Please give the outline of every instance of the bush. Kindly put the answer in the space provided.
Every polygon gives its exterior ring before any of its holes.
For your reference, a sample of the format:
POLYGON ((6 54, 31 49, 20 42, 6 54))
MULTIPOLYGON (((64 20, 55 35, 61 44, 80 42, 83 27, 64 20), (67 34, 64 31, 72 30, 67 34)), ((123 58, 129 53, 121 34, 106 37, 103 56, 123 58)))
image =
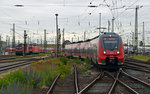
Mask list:
POLYGON ((2 86, 0 90, 0 94, 32 94, 33 88, 33 86, 31 86, 28 84, 23 84, 19 83, 19 81, 16 83, 15 83, 7 85, 7 88, 6 89, 2 86))
POLYGON ((82 67, 82 72, 86 72, 88 69, 86 67, 82 67))
POLYGON ((84 61, 84 63, 89 64, 90 62, 91 61, 87 58, 85 58, 84 61))
POLYGON ((73 62, 74 63, 81 64, 81 61, 78 59, 73 59, 72 63, 73 62))
POLYGON ((8 84, 18 83, 17 82, 17 81, 24 82, 26 82, 25 76, 23 72, 20 70, 18 70, 18 71, 10 73, 10 74, 5 76, 5 77, 0 79, 0 87, 4 86, 2 87, 5 88, 6 88, 8 84))
POLYGON ((68 59, 65 57, 60 57, 60 61, 63 62, 64 65, 68 65, 67 64, 68 59))
POLYGON ((24 73, 26 81, 25 83, 29 83, 31 85, 35 88, 37 88, 40 82, 42 81, 42 77, 38 72, 33 70, 34 69, 30 69, 28 72, 28 70, 24 71, 24 73))
POLYGON ((63 74, 68 74, 70 71, 70 66, 64 66, 66 65, 59 67, 59 72, 63 74))
POLYGON ((39 86, 38 85, 42 80, 42 76, 38 73, 36 72, 38 71, 33 71, 33 69, 29 69, 31 70, 27 70, 25 71, 19 70, 9 74, 10 75, 6 75, 5 77, 0 79, 0 87, 2 87, 6 89, 9 84, 14 84, 18 82, 22 83, 23 84, 29 83, 29 84, 35 88, 39 86))
POLYGON ((56 75, 57 74, 56 71, 50 69, 46 69, 44 70, 39 72, 39 73, 43 78, 41 82, 40 81, 40 85, 49 85, 50 82, 51 84, 51 82, 56 75))

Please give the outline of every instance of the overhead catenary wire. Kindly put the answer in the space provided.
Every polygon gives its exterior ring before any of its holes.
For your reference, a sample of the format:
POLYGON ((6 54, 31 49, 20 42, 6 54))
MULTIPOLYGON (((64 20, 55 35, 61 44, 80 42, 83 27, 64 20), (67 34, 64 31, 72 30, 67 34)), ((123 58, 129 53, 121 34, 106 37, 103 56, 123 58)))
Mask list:
POLYGON ((121 15, 117 17, 119 17, 124 13, 126 12, 124 11, 128 11, 126 10, 136 4, 139 0, 136 0, 135 2, 128 6, 127 7, 127 8, 119 14, 121 15))
MULTIPOLYGON (((92 23, 94 23, 93 20, 89 19, 90 18, 89 16, 93 17, 87 13, 90 8, 86 6, 85 8, 84 6, 85 10, 83 13, 83 16, 82 14, 80 15, 71 16, 67 15, 69 17, 64 17, 64 20, 63 17, 59 19, 63 21, 62 22, 64 21, 65 24, 69 24, 66 26, 65 27, 70 29, 71 30, 66 29, 69 31, 71 31, 72 27, 71 29, 70 27, 69 25, 73 25, 74 26, 73 29, 77 27, 77 29, 81 31, 86 30, 88 30, 93 29, 91 30, 95 29, 92 27, 96 25, 92 23), (90 26, 87 27, 86 23, 87 25, 88 23, 86 22, 90 22, 90 26), (72 23, 72 19, 77 19, 75 23, 75 21, 73 22, 72 23), (80 22, 80 26, 79 27, 78 22, 80 22), (71 22, 68 22, 69 21, 71 22)), ((116 22, 115 23, 117 27, 118 25, 117 29, 119 27, 120 29, 119 23, 122 22, 118 20, 121 20, 119 16, 120 16, 120 11, 117 9, 113 11, 113 15, 114 14, 116 18, 116 22)), ((119 8, 119 5, 118 7, 119 3, 118 2, 120 1, 118 0, 112 0, 114 1, 113 3, 114 3, 114 9, 115 8, 119 8), (116 5, 115 3, 114 2, 116 2, 117 1, 118 1, 116 5)), ((39 25, 39 28, 38 26, 34 28, 36 28, 37 29, 38 27, 38 30, 43 27, 41 26, 43 25, 39 25)), ((61 27, 62 27, 64 26, 61 22, 61 27)), ((25 27, 27 26, 20 25, 19 26, 25 27)), ((40 7, 44 6, 42 4, 41 3, 40 7)), ((93 0, 89 0, 92 2, 93 4, 93 0)), ((35 7, 39 7, 37 6, 35 4, 35 7)), ((94 11, 97 10, 96 7, 94 11)), ((92 15, 96 13, 97 12, 93 13, 92 14, 92 15)), ((42 22, 40 19, 39 21, 42 23, 42 22)), ((64 7, 68 7, 70 6, 66 6, 64 7)), ((126 13, 125 11, 123 14, 126 13)), ((29 28, 31 27, 28 28, 30 29, 33 27, 29 28)), ((34 5, 32 6, 33 8, 34 6, 34 5)), ((32 30, 35 32, 34 30, 36 29, 32 30)), ((108 1, 107 3, 109 4, 108 1)), ((123 3, 122 6, 124 5, 123 3)), ((110 8, 112 9, 111 6, 110 8)), ((47 19, 46 21, 48 22, 47 19)), ((120 0, 121 1, 123 0, 120 0)), ((96 21, 95 22, 96 24, 96 21)), ((123 24, 124 26, 124 23, 123 24)))
MULTIPOLYGON (((126 10, 126 9, 119 14, 118 13, 116 17, 115 16, 115 11, 114 14, 110 7, 110 5, 105 1, 107 0, 102 1, 105 3, 110 11, 112 16, 115 17, 115 19, 116 19, 118 19, 118 22, 117 24, 116 20, 115 21, 115 24, 118 30, 119 30, 120 26, 119 28, 119 24, 118 24, 119 23, 119 19, 118 18, 121 16, 119 15, 122 15, 126 10)), ((127 8, 130 8, 131 7, 139 1, 140 0, 136 0, 136 1, 131 4, 132 5, 127 6, 127 8)), ((114 3, 113 2, 113 4, 114 4, 114 3)), ((125 8, 125 7, 124 6, 124 8, 125 8)))

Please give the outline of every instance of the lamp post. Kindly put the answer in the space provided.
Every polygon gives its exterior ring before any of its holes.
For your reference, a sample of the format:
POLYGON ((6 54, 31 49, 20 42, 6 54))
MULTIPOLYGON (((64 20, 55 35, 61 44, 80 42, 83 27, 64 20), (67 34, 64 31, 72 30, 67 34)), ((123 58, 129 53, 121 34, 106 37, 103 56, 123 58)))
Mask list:
POLYGON ((99 13, 99 36, 101 32, 101 13, 99 13))
POLYGON ((112 32, 114 32, 114 22, 115 18, 113 16, 112 23, 112 32))
POLYGON ((55 14, 56 18, 56 53, 55 54, 57 58, 58 56, 58 14, 55 14))
POLYGON ((143 40, 142 38, 143 44, 143 54, 145 54, 145 33, 144 22, 143 23, 143 40))

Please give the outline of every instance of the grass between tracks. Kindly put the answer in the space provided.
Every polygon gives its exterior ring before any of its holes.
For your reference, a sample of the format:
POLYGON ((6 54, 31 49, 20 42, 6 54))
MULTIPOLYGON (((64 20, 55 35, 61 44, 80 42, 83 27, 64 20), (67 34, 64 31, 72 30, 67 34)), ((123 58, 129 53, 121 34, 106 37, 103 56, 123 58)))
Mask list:
POLYGON ((141 60, 146 61, 150 61, 150 57, 149 56, 139 55, 135 55, 137 56, 132 56, 133 59, 141 60))
POLYGON ((68 59, 64 57, 59 57, 61 58, 56 58, 44 60, 42 60, 39 62, 35 62, 31 65, 25 68, 14 71, 7 75, 2 78, 0 78, 0 94, 32 94, 33 90, 39 88, 44 88, 51 83, 55 76, 56 76, 61 73, 61 79, 63 79, 65 78, 67 74, 71 73, 73 71, 72 66, 72 62, 76 62, 78 64, 82 63, 79 61, 81 60, 73 59, 68 59))

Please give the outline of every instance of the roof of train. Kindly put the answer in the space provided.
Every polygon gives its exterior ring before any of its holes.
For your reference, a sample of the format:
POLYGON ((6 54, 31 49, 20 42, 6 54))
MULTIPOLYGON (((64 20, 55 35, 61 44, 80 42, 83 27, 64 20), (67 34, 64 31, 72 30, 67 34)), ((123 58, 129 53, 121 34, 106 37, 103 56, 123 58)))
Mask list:
POLYGON ((99 37, 99 35, 91 39, 88 39, 84 41, 73 42, 68 44, 65 45, 67 45, 79 43, 88 42, 95 39, 99 37))
POLYGON ((113 32, 106 32, 102 35, 100 36, 103 37, 107 37, 111 35, 111 36, 115 36, 120 37, 119 35, 113 32))
MULTIPOLYGON (((67 45, 79 43, 88 42, 95 39, 99 37, 99 35, 93 38, 89 39, 88 39, 84 41, 73 42, 68 44, 67 45)), ((111 34, 112 36, 116 36, 121 37, 119 35, 113 32, 105 32, 101 35, 100 36, 104 37, 102 36, 107 36, 111 34)))

